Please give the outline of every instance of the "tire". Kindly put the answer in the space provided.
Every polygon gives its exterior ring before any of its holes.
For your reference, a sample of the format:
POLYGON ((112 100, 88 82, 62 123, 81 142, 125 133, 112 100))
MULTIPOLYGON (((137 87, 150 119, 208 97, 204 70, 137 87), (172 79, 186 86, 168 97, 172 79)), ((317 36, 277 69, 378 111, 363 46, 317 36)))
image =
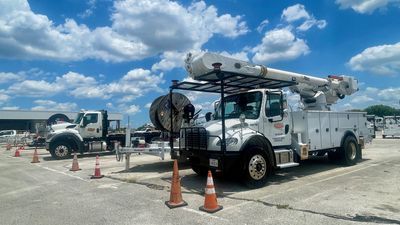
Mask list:
POLYGON ((197 174, 200 176, 204 177, 205 176, 208 174, 208 168, 202 166, 192 165, 191 166, 192 170, 197 174))
POLYGON ((63 141, 62 141, 54 143, 50 151, 50 152, 53 158, 58 160, 63 159, 70 158, 72 151, 72 149, 68 143, 63 141))
POLYGON ((243 173, 243 178, 244 184, 248 187, 253 189, 262 187, 266 184, 268 176, 272 173, 273 169, 270 161, 267 156, 266 152, 259 147, 252 146, 245 150, 245 159, 243 163, 244 170, 243 173))
POLYGON ((360 158, 360 148, 356 140, 353 136, 347 136, 344 142, 343 143, 341 154, 342 154, 342 163, 347 166, 351 166, 356 164, 356 163, 360 158))

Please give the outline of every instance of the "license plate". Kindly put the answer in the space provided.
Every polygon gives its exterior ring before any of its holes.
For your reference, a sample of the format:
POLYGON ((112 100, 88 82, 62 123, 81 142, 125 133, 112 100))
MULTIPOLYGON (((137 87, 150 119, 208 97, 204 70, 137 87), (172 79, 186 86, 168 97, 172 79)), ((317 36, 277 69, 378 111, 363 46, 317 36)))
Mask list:
POLYGON ((218 160, 216 159, 211 159, 210 157, 209 161, 209 165, 212 167, 218 167, 218 160))

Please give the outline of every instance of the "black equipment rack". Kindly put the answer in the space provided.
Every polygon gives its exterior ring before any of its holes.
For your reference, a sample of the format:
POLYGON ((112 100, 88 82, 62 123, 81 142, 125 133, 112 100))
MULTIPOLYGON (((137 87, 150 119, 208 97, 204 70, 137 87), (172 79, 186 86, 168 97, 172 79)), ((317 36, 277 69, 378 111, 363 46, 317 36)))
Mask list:
MULTIPOLYGON (((196 77, 197 82, 191 82, 187 81, 179 82, 177 80, 173 80, 170 89, 170 102, 172 102, 172 94, 174 89, 181 90, 214 93, 220 93, 220 101, 223 105, 225 94, 232 94, 254 89, 261 88, 275 89, 292 86, 297 84, 296 80, 290 81, 286 81, 268 78, 264 76, 256 76, 225 71, 221 70, 221 64, 217 63, 213 65, 215 70, 196 77)), ((226 152, 225 125, 225 110, 223 106, 221 106, 221 119, 222 127, 221 150, 224 156, 226 152)), ((173 125, 172 117, 174 109, 171 106, 171 122, 170 141, 171 151, 173 151, 173 125)))

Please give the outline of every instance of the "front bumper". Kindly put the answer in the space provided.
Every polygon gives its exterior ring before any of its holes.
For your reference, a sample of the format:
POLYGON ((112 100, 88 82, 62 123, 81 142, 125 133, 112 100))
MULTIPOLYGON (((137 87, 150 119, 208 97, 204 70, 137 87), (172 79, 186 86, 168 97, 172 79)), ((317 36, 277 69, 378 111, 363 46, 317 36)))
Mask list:
POLYGON ((204 167, 217 170, 225 171, 233 169, 233 166, 239 165, 241 161, 241 152, 231 152, 227 151, 224 155, 221 151, 210 151, 202 150, 198 151, 184 150, 180 150, 180 155, 186 158, 188 158, 191 165, 204 167))

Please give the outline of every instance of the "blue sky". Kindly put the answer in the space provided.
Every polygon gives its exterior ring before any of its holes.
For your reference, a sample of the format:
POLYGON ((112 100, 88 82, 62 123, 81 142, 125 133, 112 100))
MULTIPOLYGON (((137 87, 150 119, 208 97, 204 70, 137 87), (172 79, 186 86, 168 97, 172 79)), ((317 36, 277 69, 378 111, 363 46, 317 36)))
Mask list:
MULTIPOLYGON (((345 0, 297 1, 254 0, 244 1, 235 0, 213 1, 124 0, 117 1, 105 0, 80 1, 76 0, 38 0, 34 1, 18 0, 0 0, 0 108, 6 110, 24 109, 33 110, 61 110, 104 109, 129 115, 135 128, 149 121, 148 107, 155 98, 166 93, 172 79, 183 80, 188 76, 183 68, 183 60, 187 52, 212 51, 271 67, 323 77, 340 74, 355 76, 360 81, 360 91, 338 103, 334 108, 340 110, 363 108, 369 105, 384 104, 399 108, 400 90, 400 0, 345 0)), ((214 97, 209 95, 189 94, 190 98, 197 108, 209 109, 214 97)), ((298 102, 298 96, 289 96, 292 103, 298 102)))

